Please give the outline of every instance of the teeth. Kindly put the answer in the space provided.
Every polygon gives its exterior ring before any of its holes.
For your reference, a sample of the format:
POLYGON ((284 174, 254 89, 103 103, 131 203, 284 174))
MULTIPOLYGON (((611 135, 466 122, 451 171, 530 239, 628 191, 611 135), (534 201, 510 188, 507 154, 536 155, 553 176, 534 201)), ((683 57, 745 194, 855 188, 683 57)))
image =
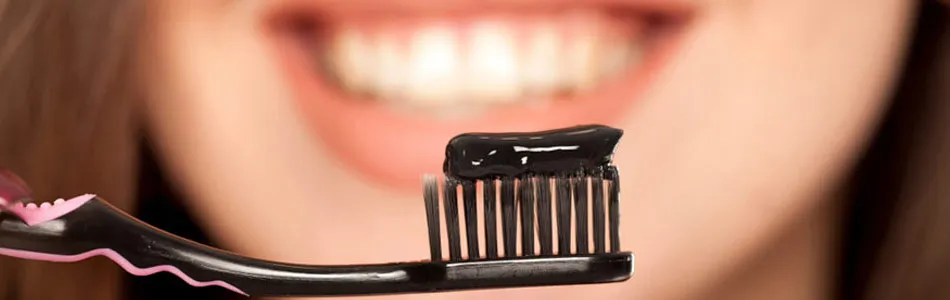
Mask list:
POLYGON ((370 67, 375 70, 369 91, 387 101, 396 101, 400 99, 407 70, 406 65, 402 56, 399 52, 398 43, 393 36, 382 35, 373 46, 374 50, 373 56, 371 60, 376 64, 370 67))
POLYGON ((367 59, 371 55, 369 44, 364 35, 352 29, 344 29, 344 31, 334 36, 336 39, 332 44, 335 50, 330 52, 333 56, 330 57, 335 64, 335 68, 346 71, 335 73, 342 85, 351 90, 363 90, 368 87, 371 74, 372 65, 371 61, 367 59))
POLYGON ((457 86, 460 82, 459 73, 459 51, 455 33, 447 27, 433 27, 420 30, 411 40, 409 62, 406 69, 408 84, 406 85, 405 96, 408 100, 420 105, 428 105, 437 104, 442 100, 456 97, 459 93, 457 86))
POLYGON ((566 53, 566 73, 577 90, 582 91, 586 91, 593 87, 600 75, 599 64, 597 55, 605 51, 598 51, 598 35, 588 33, 597 32, 596 21, 586 22, 582 20, 575 26, 580 26, 573 36, 574 40, 564 46, 569 49, 566 53))
POLYGON ((559 59, 558 57, 562 43, 558 34, 555 24, 551 23, 542 23, 535 28, 534 34, 529 37, 526 43, 522 65, 522 81, 523 87, 529 95, 544 96, 544 94, 550 92, 563 84, 560 75, 565 72, 552 69, 552 66, 557 67, 559 59))
POLYGON ((638 63, 640 48, 630 37, 616 35, 599 16, 589 14, 537 20, 525 24, 486 19, 456 26, 447 22, 434 22, 407 29, 399 24, 374 26, 366 31, 357 26, 343 27, 335 32, 326 53, 328 69, 344 89, 352 92, 367 93, 393 107, 423 107, 436 108, 450 118, 462 113, 472 113, 470 108, 532 100, 549 98, 562 92, 581 93, 597 87, 598 83, 638 63), (450 111, 446 109, 460 107, 467 109, 450 111))
POLYGON ((514 100, 520 95, 517 63, 517 50, 513 32, 500 24, 492 22, 484 22, 476 25, 471 33, 471 40, 467 54, 469 59, 466 66, 466 75, 467 87, 465 91, 467 96, 489 102, 502 102, 514 100))

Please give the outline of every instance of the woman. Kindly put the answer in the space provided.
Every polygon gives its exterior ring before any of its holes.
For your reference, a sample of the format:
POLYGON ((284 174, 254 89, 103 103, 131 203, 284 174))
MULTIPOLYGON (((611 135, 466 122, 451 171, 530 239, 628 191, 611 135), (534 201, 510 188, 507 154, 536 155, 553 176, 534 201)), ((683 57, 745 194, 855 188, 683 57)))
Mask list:
MULTIPOLYGON (((932 299, 950 297, 942 282, 949 278, 950 241, 940 229, 948 220, 945 160, 950 133, 947 83, 950 55, 946 5, 931 2, 888 0, 849 2, 771 0, 597 1, 371 1, 287 0, 265 1, 0 1, 0 131, 0 163, 23 175, 41 199, 93 192, 157 221, 182 218, 178 215, 153 216, 158 210, 137 204, 141 163, 140 141, 156 153, 159 168, 178 189, 187 211, 216 244, 250 256, 299 263, 353 263, 418 259, 427 252, 418 174, 438 171, 442 142, 458 132, 535 130, 584 123, 606 123, 626 130, 615 160, 623 169, 623 236, 625 247, 637 252, 636 276, 624 284, 426 295, 432 299, 536 298, 543 299, 932 299)), ((60 265, 3 259, 0 269, 0 290, 7 299, 121 299, 121 273, 106 260, 60 265)))

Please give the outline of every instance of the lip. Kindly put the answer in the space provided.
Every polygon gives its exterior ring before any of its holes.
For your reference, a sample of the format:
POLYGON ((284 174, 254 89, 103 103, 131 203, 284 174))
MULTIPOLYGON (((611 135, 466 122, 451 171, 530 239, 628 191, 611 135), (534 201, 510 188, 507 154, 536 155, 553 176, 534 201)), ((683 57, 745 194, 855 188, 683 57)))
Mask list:
POLYGON ((267 22, 274 21, 289 15, 297 14, 327 16, 371 13, 409 15, 439 13, 468 13, 489 10, 524 10, 547 9, 559 7, 621 7, 628 10, 641 11, 680 17, 690 14, 695 7, 681 0, 403 0, 391 1, 369 0, 275 0, 266 8, 267 22))
POLYGON ((418 192, 422 174, 440 173, 446 144, 454 135, 465 132, 490 132, 535 131, 568 126, 593 123, 615 126, 647 88, 676 48, 690 11, 687 5, 661 0, 625 0, 616 1, 596 0, 574 1, 552 0, 413 0, 408 1, 338 0, 286 0, 273 3, 265 25, 272 39, 278 59, 289 80, 300 110, 316 138, 324 143, 337 160, 350 167, 366 179, 398 190, 418 192), (635 12, 663 16, 662 32, 657 32, 641 63, 612 80, 600 83, 599 88, 581 95, 549 98, 550 105, 540 108, 529 105, 514 105, 486 110, 476 117, 452 120, 435 116, 401 114, 381 104, 344 93, 324 74, 316 70, 300 40, 287 25, 292 18, 372 13, 394 14, 398 13, 469 12, 487 9, 547 9, 566 5, 620 7, 635 12))

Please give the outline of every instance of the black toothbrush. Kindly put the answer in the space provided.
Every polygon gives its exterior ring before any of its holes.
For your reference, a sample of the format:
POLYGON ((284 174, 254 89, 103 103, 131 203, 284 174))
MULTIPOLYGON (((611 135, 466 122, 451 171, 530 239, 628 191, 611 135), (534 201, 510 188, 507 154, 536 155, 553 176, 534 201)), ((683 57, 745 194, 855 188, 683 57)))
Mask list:
MULTIPOLYGON (((434 176, 427 176, 424 185, 424 196, 430 237, 431 261, 369 265, 335 266, 298 265, 253 259, 203 245, 175 236, 140 221, 92 195, 37 205, 9 199, 24 199, 22 195, 0 192, 0 254, 28 259, 65 262, 82 260, 95 255, 107 256, 131 273, 142 276, 164 271, 174 273, 193 286, 219 286, 248 296, 330 296, 414 293, 517 287, 617 282, 629 279, 633 270, 633 254, 620 251, 618 228, 619 180, 616 167, 611 165, 611 156, 622 131, 604 126, 590 125, 543 132, 508 134, 464 134, 453 139, 447 149, 443 190, 434 176), (444 212, 449 252, 447 258, 442 255, 440 211, 444 212), (464 216, 467 252, 462 258, 460 216, 464 216), (478 227, 479 218, 483 221, 486 252, 482 256, 478 227), (501 211, 501 252, 498 244, 496 214, 501 211), (478 215, 478 186, 482 186, 482 215, 478 215), (461 186, 461 215, 458 202, 457 186, 461 186), (589 230, 593 233, 593 248, 587 243, 589 230), (592 227, 588 229, 588 206, 592 217, 592 227), (519 231, 522 238, 520 254, 517 248, 519 231), (571 225, 572 212, 577 222, 571 225), (554 248, 556 230, 558 248, 554 248)), ((0 183, 12 184, 11 176, 0 176, 0 183)))

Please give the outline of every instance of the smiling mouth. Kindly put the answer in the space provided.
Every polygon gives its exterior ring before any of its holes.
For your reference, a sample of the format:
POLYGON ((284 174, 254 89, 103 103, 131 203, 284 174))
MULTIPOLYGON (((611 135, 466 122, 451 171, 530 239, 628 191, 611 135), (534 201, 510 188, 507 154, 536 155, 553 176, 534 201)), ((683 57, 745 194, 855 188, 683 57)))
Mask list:
POLYGON ((615 79, 624 71, 639 65, 640 53, 646 46, 640 36, 641 20, 581 9, 528 16, 524 14, 512 16, 479 16, 458 20, 439 18, 428 20, 385 20, 369 23, 336 23, 329 29, 328 40, 316 53, 322 71, 350 96, 360 96, 395 109, 432 113, 436 116, 459 117, 461 113, 477 117, 475 112, 498 106, 528 103, 541 106, 557 97, 569 98, 589 91, 606 80, 615 79))
POLYGON ((496 9, 457 0, 442 2, 385 2, 374 6, 370 1, 341 8, 323 0, 287 0, 276 6, 272 26, 280 59, 288 73, 304 118, 311 124, 316 135, 339 160, 370 179, 398 187, 418 187, 420 174, 438 172, 446 141, 455 134, 472 131, 531 131, 588 123, 613 124, 621 120, 672 51, 690 13, 684 6, 651 4, 641 0, 621 0, 609 3, 520 1, 518 7, 494 1, 496 9))

